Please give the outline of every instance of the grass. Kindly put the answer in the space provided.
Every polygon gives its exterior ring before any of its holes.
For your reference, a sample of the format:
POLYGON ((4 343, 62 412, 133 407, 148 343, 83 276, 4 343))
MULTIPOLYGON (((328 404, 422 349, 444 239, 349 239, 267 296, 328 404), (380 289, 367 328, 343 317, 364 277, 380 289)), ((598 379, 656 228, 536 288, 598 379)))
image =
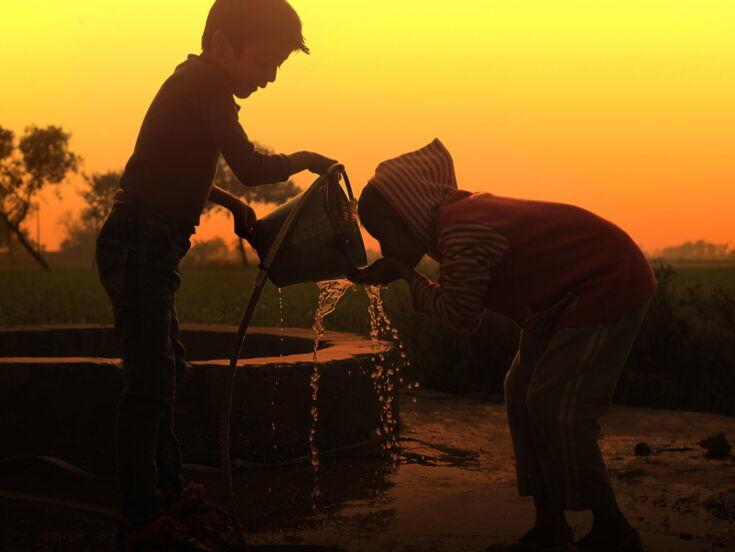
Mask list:
MULTIPOLYGON (((94 270, 57 270, 50 272, 28 269, 13 270, 0 270, 0 326, 75 323, 112 323, 111 308, 94 270)), ((184 271, 182 285, 177 295, 177 304, 180 317, 184 322, 227 324, 237 324, 250 294, 258 270, 224 269, 189 269, 184 271)), ((693 287, 707 293, 719 288, 735 293, 735 263, 688 263, 674 265, 673 286, 680 291, 693 287)), ((356 287, 347 293, 327 323, 330 329, 368 334, 369 329, 367 314, 367 298, 363 290, 356 287)), ((295 327, 311 327, 318 294, 315 284, 300 284, 283 289, 283 298, 285 325, 295 327)), ((253 320, 256 325, 279 326, 278 289, 268 282, 253 320)), ((398 283, 383 291, 389 315, 401 318, 409 309, 406 284, 398 283)))
MULTIPOLYGON (((112 323, 111 306, 94 270, 59 270, 48 272, 37 270, 0 270, 0 326, 76 323, 112 323)), ((184 272, 181 287, 177 294, 177 307, 181 321, 220 324, 237 324, 252 290, 257 271, 229 269, 191 269, 184 272)), ((313 284, 302 284, 283 289, 284 326, 311 327, 318 295, 317 287, 313 284)), ((367 297, 364 291, 355 287, 342 300, 337 310, 330 318, 328 324, 329 328, 367 334, 369 330, 367 315, 367 297)), ((254 325, 278 326, 280 322, 278 289, 268 282, 259 303, 254 318, 254 325)), ((386 295, 395 295, 390 289, 386 295)))
POLYGON ((671 263, 672 268, 676 271, 675 277, 676 285, 684 288, 694 286, 698 287, 705 291, 710 291, 718 287, 730 291, 735 292, 735 262, 727 261, 718 262, 716 261, 705 261, 699 262, 691 261, 689 262, 675 262, 671 263))

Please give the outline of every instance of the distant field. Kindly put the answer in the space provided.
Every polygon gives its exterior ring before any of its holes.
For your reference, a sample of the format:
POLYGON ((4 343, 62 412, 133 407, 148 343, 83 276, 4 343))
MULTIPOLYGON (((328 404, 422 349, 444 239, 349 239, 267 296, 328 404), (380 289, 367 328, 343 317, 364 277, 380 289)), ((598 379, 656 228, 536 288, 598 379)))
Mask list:
MULTIPOLYGON (((37 270, 0 270, 0 325, 52 324, 69 323, 112 323, 111 307, 94 270, 59 270, 48 272, 37 270)), ((177 306, 181 321, 188 322, 237 324, 252 290, 257 270, 214 269, 198 270, 192 269, 184 272, 182 285, 177 295, 177 306)), ((283 289, 284 321, 286 326, 311 327, 319 291, 314 284, 302 284, 283 289)), ((327 328, 364 333, 368 333, 367 307, 368 301, 364 290, 355 287, 344 297, 337 310, 327 323, 327 328)), ((280 317, 277 288, 268 283, 256 311, 253 324, 258 325, 279 326, 280 317)), ((385 292, 386 298, 396 296, 392 289, 385 292)))
MULTIPOLYGON (((0 325, 79 323, 111 323, 111 309, 95 272, 90 270, 56 270, 51 272, 25 270, 0 270, 0 325)), ((256 270, 220 269, 191 269, 184 272, 182 287, 177 295, 178 309, 182 321, 208 323, 237 324, 254 282, 256 270)), ((701 264, 675 264, 677 288, 698 285, 703 291, 719 287, 735 291, 735 263, 717 263, 701 264)), ((318 293, 315 284, 302 284, 283 289, 285 326, 311 327, 318 293)), ((367 298, 363 290, 355 287, 344 298, 328 322, 328 328, 361 333, 368 333, 367 298)), ((277 326, 280 319, 277 288, 268 283, 255 315, 254 324, 277 326)), ((399 314, 409 309, 406 285, 398 282, 383 292, 389 314, 399 314)))
POLYGON ((676 271, 676 281, 679 286, 698 286, 705 291, 716 287, 720 287, 731 291, 735 291, 735 262, 677 262, 672 264, 672 268, 676 271))

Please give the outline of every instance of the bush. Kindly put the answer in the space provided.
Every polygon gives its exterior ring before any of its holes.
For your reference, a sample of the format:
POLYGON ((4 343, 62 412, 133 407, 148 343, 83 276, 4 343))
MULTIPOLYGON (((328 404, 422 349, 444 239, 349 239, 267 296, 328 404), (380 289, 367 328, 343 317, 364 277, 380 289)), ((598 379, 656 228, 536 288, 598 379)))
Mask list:
POLYGON ((732 398, 735 391, 735 291, 719 287, 705 293, 698 285, 683 286, 677 285, 676 274, 670 265, 656 261, 654 268, 659 285, 649 311, 618 387, 615 399, 626 404, 678 409, 698 410, 735 415, 735 402, 732 398))
POLYGON ((194 243, 182 261, 181 266, 185 268, 203 268, 207 267, 217 268, 237 266, 240 261, 236 258, 235 254, 225 242, 222 238, 218 237, 210 240, 194 243))
MULTIPOLYGON (((678 283, 675 270, 671 266, 659 261, 652 264, 659 284, 657 291, 618 385, 614 398, 616 402, 631 405, 703 411, 735 415, 735 307, 735 290, 718 286, 704 290, 698 285, 682 285, 678 283)), ((517 349, 519 330, 510 320, 487 312, 479 330, 473 335, 462 334, 448 329, 435 320, 410 311, 407 289, 392 286, 384 294, 387 308, 403 337, 413 365, 413 377, 419 378, 425 386, 451 392, 467 392, 492 395, 502 393, 502 382, 517 349)))

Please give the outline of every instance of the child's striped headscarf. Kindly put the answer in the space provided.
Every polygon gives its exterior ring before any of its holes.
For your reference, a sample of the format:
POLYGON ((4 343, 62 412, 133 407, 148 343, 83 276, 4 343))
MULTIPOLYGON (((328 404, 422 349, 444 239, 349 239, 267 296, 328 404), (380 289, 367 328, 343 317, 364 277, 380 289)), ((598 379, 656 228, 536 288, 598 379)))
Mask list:
POLYGON ((368 183, 377 189, 422 241, 431 252, 437 249, 436 220, 438 207, 449 192, 458 189, 451 154, 439 140, 435 139, 432 143, 420 149, 383 162, 377 167, 375 175, 368 183))

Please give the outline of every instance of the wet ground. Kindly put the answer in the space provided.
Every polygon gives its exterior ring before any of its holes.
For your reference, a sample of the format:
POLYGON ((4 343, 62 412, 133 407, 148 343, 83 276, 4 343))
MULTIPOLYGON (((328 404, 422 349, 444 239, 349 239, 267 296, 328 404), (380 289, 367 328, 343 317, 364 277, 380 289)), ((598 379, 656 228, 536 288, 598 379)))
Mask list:
MULTIPOLYGON (((512 453, 502 404, 425 392, 417 396, 403 395, 400 464, 387 463, 375 447, 361 447, 323 458, 317 479, 308 463, 273 469, 249 469, 236 474, 241 519, 252 543, 278 545, 336 545, 347 551, 480 551, 494 542, 509 540, 523 532, 532 523, 533 511, 529 501, 516 496, 512 453)), ((616 407, 605 420, 602 445, 623 510, 640 531, 648 552, 694 552, 735 550, 735 464, 731 459, 707 460, 697 441, 719 431, 735 437, 735 419, 710 415, 616 407), (634 445, 644 440, 654 451, 649 457, 633 456, 634 445)), ((0 551, 108 550, 115 526, 105 514, 114 515, 115 487, 108 481, 88 481, 63 475, 55 468, 40 464, 2 468, 0 487, 19 493, 43 493, 48 499, 74 500, 80 508, 91 505, 95 511, 65 510, 55 506, 0 500, 0 551)), ((205 480, 214 498, 224 498, 221 479, 205 472, 193 471, 191 477, 205 480)), ((589 514, 579 513, 568 516, 579 537, 589 528, 589 514)))

